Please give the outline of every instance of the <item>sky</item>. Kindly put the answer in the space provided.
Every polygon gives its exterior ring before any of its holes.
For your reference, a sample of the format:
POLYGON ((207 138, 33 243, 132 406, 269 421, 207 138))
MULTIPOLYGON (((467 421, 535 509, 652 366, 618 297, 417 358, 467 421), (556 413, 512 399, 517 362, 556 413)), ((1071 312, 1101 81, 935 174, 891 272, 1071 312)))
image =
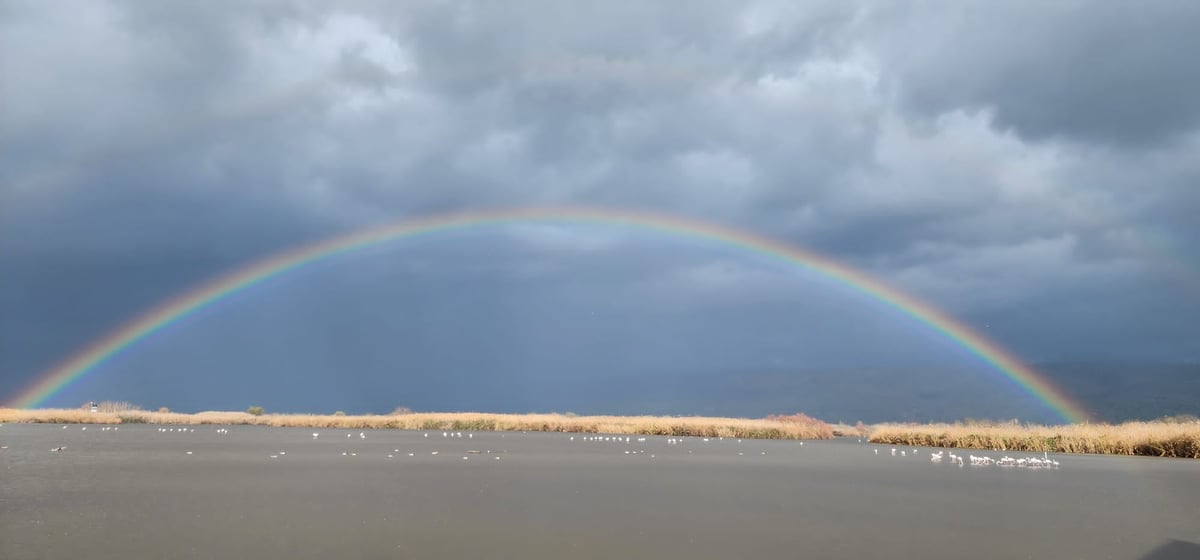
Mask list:
MULTIPOLYGON (((0 397, 11 397, 68 356, 159 302, 283 250, 368 227, 462 210, 563 205, 660 212, 731 227, 815 251, 930 303, 1030 363, 1196 364, 1200 358, 1200 70, 1197 4, 1184 2, 742 2, 148 2, 113 0, 79 3, 2 0, 0 15, 0 397)), ((833 280, 719 244, 615 226, 532 222, 469 229, 380 245, 319 263, 234 296, 140 342, 57 395, 49 404, 73 407, 89 399, 125 400, 150 408, 387 411, 392 409, 605 412, 658 403, 682 387, 766 372, 795 382, 841 371, 837 384, 807 383, 803 393, 738 406, 739 415, 818 409, 834 415, 867 394, 887 393, 903 404, 940 391, 988 414, 1028 413, 1032 400, 1007 379, 931 329, 833 280)), ((672 414, 712 409, 713 396, 660 408, 672 414)))

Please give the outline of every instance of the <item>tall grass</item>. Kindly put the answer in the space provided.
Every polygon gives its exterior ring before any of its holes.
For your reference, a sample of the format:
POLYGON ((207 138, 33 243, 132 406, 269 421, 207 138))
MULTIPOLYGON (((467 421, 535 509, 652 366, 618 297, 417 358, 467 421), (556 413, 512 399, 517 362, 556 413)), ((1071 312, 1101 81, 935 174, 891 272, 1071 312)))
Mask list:
POLYGON ((960 448, 970 448, 1015 451, 1085 453, 1193 458, 1200 458, 1200 423, 1129 422, 1115 425, 1101 424, 1079 424, 1060 426, 1023 425, 1012 423, 996 424, 882 424, 874 426, 869 439, 873 443, 960 448))
POLYGON ((94 413, 78 410, 40 409, 0 409, 0 422, 17 423, 119 423, 249 425, 354 429, 384 429, 482 431, 531 431, 593 433, 776 439, 827 439, 833 437, 832 428, 823 422, 810 418, 805 423, 783 420, 698 417, 611 416, 571 416, 560 414, 420 413, 397 415, 372 415, 354 416, 295 414, 265 414, 258 416, 243 412, 203 412, 194 414, 151 412, 94 413))

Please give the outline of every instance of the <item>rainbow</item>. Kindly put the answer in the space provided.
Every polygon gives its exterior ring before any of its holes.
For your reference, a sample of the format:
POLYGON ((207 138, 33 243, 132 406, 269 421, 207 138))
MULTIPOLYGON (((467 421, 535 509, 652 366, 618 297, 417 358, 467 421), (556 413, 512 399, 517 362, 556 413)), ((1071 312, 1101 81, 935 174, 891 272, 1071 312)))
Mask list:
POLYGON ((572 207, 527 207, 521 208, 462 212, 425 217, 358 231, 282 252, 242 268, 151 308, 37 377, 31 385, 11 399, 10 407, 35 408, 121 351, 189 315, 224 298, 292 270, 320 260, 388 241, 472 227, 534 221, 599 224, 638 228, 700 239, 765 256, 828 277, 864 294, 921 323, 975 355, 1005 375, 1068 422, 1087 421, 1087 413, 1035 370, 995 343, 931 305, 891 287, 865 273, 814 252, 729 227, 673 216, 636 211, 572 207))

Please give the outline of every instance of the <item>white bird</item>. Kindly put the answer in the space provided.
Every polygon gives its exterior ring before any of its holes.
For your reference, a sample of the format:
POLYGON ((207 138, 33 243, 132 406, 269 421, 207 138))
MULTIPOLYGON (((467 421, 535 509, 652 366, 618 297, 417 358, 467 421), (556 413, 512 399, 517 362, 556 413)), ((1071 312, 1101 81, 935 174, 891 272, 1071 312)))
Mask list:
POLYGON ((365 433, 362 432, 361 431, 359 435, 361 439, 365 439, 365 433))
POLYGON ((894 456, 896 455, 897 451, 895 448, 892 448, 891 451, 891 455, 894 456))
POLYGON ((319 433, 314 432, 312 435, 313 438, 315 439, 319 437, 319 433))
POLYGON ((874 451, 875 455, 878 455, 879 451, 880 450, 876 449, 874 451))

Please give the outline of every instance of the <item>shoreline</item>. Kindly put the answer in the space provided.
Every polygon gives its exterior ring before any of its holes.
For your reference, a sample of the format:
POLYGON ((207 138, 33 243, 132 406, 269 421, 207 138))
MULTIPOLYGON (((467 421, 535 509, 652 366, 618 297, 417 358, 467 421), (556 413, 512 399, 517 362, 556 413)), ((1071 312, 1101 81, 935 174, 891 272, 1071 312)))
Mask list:
POLYGON ((1200 422, 1173 423, 1132 421, 1119 424, 1077 424, 1057 426, 1023 425, 1010 423, 958 424, 878 424, 871 427, 870 442, 881 444, 973 449, 992 451, 1047 452, 1058 453, 1114 455, 1200 459, 1200 422))
POLYGON ((509 414, 462 412, 444 413, 413 413, 394 415, 278 414, 253 415, 246 412, 219 412, 179 413, 132 410, 117 412, 93 412, 75 409, 18 409, 0 408, 0 423, 97 424, 246 425, 339 429, 381 429, 455 431, 530 431, 576 433, 598 433, 687 437, 724 437, 754 439, 830 439, 834 437, 834 429, 823 421, 808 419, 802 422, 788 420, 706 417, 624 416, 589 416, 558 414, 509 414))
POLYGON ((116 412, 93 412, 77 409, 22 409, 0 408, 0 423, 93 424, 230 425, 335 429, 394 429, 398 430, 593 433, 657 436, 800 440, 826 440, 838 437, 858 438, 874 444, 1023 452, 1143 456, 1200 459, 1200 422, 1151 422, 1135 421, 1116 424, 1039 425, 1007 423, 942 423, 916 424, 885 423, 856 427, 827 423, 801 415, 760 419, 692 416, 688 417, 648 416, 589 416, 549 413, 514 414, 461 412, 376 415, 303 414, 230 412, 218 411, 186 413, 127 410, 116 412))

